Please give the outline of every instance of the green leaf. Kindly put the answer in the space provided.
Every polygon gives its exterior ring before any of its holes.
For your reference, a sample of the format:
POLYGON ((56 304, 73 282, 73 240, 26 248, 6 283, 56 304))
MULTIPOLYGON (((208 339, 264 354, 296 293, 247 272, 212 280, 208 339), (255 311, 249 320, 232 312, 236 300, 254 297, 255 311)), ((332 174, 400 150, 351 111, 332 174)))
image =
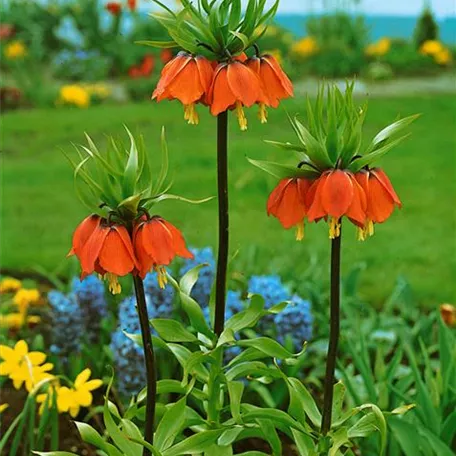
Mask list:
POLYGON ((33 451, 33 455, 34 454, 42 456, 79 456, 76 454, 71 452, 61 451, 41 452, 37 451, 33 451))
POLYGON ((184 397, 174 404, 166 411, 157 428, 155 435, 155 445, 159 451, 163 451, 169 448, 174 442, 179 433, 184 426, 185 422, 185 418, 186 398, 184 397))
POLYGON ((280 410, 269 408, 255 408, 249 411, 242 414, 242 418, 244 422, 251 422, 252 420, 263 419, 271 420, 274 423, 279 423, 288 428, 298 430, 306 434, 308 434, 305 428, 286 413, 280 410))
POLYGON ((236 381, 231 381, 227 383, 228 387, 228 391, 230 400, 230 409, 232 416, 236 423, 241 423, 241 405, 242 397, 244 389, 244 383, 236 381))
POLYGON ((198 338, 190 332, 178 321, 170 319, 153 319, 149 321, 155 329, 161 338, 168 342, 198 342, 198 338))
POLYGON ((342 414, 343 410, 343 403, 345 395, 346 389, 344 384, 340 381, 335 384, 333 388, 334 392, 333 393, 332 416, 332 421, 334 422, 339 419, 342 414))
POLYGON ((138 175, 138 151, 135 140, 133 136, 129 130, 125 127, 128 135, 130 138, 130 151, 128 160, 124 171, 123 186, 123 196, 126 198, 132 195, 135 191, 135 186, 138 175))
POLYGON ((224 430, 212 430, 208 431, 203 431, 193 436, 189 437, 163 452, 163 456, 180 456, 184 454, 189 454, 191 455, 200 453, 204 451, 217 441, 217 440, 224 430))
MULTIPOLYGON (((80 434, 83 441, 100 449, 111 455, 112 454, 109 450, 109 445, 105 442, 101 436, 93 427, 86 423, 74 421, 75 424, 80 434)), ((118 452, 119 456, 122 453, 118 452)))
POLYGON ((368 154, 376 150, 377 150, 378 146, 389 140, 391 137, 400 132, 408 126, 418 118, 421 114, 417 114, 399 120, 388 126, 379 132, 375 137, 370 145, 366 150, 366 154, 368 154))
POLYGON ((266 337, 258 337, 254 339, 247 339, 238 341, 236 344, 240 346, 253 347, 269 356, 280 359, 285 359, 293 357, 293 354, 286 349, 284 347, 274 340, 266 337))
POLYGON ((289 178, 297 178, 301 177, 310 179, 313 178, 318 177, 319 173, 313 169, 299 168, 294 166, 277 163, 268 161, 254 160, 247 157, 248 161, 255 166, 259 168, 273 176, 280 179, 289 178))
POLYGON ((306 152, 306 147, 294 144, 293 144, 289 142, 284 143, 270 140, 264 140, 265 143, 270 144, 278 148, 284 149, 285 150, 289 150, 297 152, 306 152))
POLYGON ((342 427, 335 431, 332 435, 332 445, 329 451, 328 456, 337 456, 339 453, 340 455, 339 450, 344 446, 350 443, 348 438, 347 429, 346 427, 342 427))
POLYGON ((244 429, 242 426, 235 426, 233 427, 228 429, 224 431, 217 441, 217 444, 221 446, 225 446, 230 445, 235 442, 237 438, 241 433, 244 429))
MULTIPOLYGON (((176 358, 184 369, 192 354, 192 352, 185 347, 177 344, 169 343, 168 347, 172 352, 176 358)), ((199 364, 194 366, 194 371, 201 382, 207 383, 209 377, 209 373, 205 366, 199 364)))
POLYGON ((292 428, 292 435, 300 456, 317 456, 315 449, 315 445, 311 437, 296 430, 292 428))
POLYGON ((265 440, 268 442, 272 450, 272 456, 282 456, 282 446, 281 441, 278 435, 272 420, 258 419, 257 421, 260 427, 263 432, 265 440))
POLYGON ((252 295, 250 299, 249 305, 247 309, 243 311, 237 313, 226 322, 225 327, 225 331, 230 330, 234 333, 241 331, 246 328, 252 327, 257 323, 261 316, 264 308, 264 299, 259 295, 252 295))
POLYGON ((133 42, 136 44, 154 47, 159 48, 173 48, 178 47, 178 44, 174 41, 158 41, 142 40, 141 40, 133 42))
POLYGON ((200 270, 208 265, 207 263, 203 263, 191 269, 185 273, 179 282, 179 287, 184 294, 190 295, 193 288, 198 279, 200 270))
POLYGON ((405 456, 418 456, 417 448, 419 448, 419 435, 416 435, 416 431, 415 426, 401 418, 395 418, 391 417, 388 421, 389 427, 395 439, 399 444, 402 450, 405 454, 405 456), (415 436, 412 440, 411 436, 415 436))
POLYGON ((288 411, 290 415, 299 421, 303 426, 306 421, 306 417, 308 417, 315 427, 321 427, 321 414, 312 396, 299 379, 293 377, 289 377, 287 383, 290 396, 290 401, 288 411))

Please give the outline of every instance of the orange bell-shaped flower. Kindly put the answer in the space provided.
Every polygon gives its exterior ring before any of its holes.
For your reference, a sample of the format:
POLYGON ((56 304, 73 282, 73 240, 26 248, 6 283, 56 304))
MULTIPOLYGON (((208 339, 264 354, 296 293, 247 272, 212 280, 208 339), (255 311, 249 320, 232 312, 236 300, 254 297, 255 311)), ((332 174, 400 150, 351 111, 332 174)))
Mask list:
POLYGON ((340 235, 340 220, 342 216, 346 216, 354 223, 358 225, 364 225, 366 218, 366 197, 364 191, 351 172, 338 169, 325 171, 312 185, 307 194, 307 204, 309 208, 307 215, 309 222, 317 221, 322 218, 329 219, 329 236, 332 240, 340 235))
POLYGON ((241 130, 247 130, 247 120, 242 107, 249 107, 256 103, 266 101, 262 91, 258 75, 251 69, 239 60, 234 60, 227 63, 221 63, 217 66, 209 93, 208 100, 211 108, 211 114, 215 116, 229 109, 235 109, 241 130))
POLYGON ((105 5, 105 9, 114 16, 118 16, 120 13, 122 9, 122 6, 120 2, 118 2, 112 1, 114 2, 109 2, 105 5))
POLYGON ((99 227, 101 222, 104 220, 99 215, 93 214, 84 219, 78 226, 74 232, 72 242, 72 247, 70 251, 67 256, 75 255, 80 257, 82 249, 94 231, 99 227))
POLYGON ((287 178, 281 180, 275 189, 271 193, 267 202, 267 214, 272 215, 277 218, 285 229, 289 229, 293 226, 297 226, 296 240, 302 240, 304 236, 304 219, 307 213, 306 198, 307 193, 313 182, 304 178, 287 178))
POLYGON ((109 281, 109 290, 114 294, 120 293, 121 289, 117 279, 119 276, 123 276, 130 273, 135 273, 139 266, 134 254, 130 237, 126 228, 120 225, 110 224, 104 219, 98 217, 96 225, 86 219, 82 222, 76 230, 73 239, 73 248, 71 253, 74 253, 80 261, 82 270, 81 279, 95 271, 109 281), (86 237, 91 229, 91 232, 88 238, 86 237))
POLYGON ((366 220, 359 231, 359 238, 363 240, 369 235, 373 235, 374 231, 374 223, 382 223, 390 217, 395 207, 401 208, 402 204, 389 179, 382 169, 378 168, 373 168, 369 170, 362 170, 355 175, 357 181, 363 189, 366 195, 367 204, 366 213, 366 220))
POLYGON ((184 118, 191 124, 198 124, 199 120, 197 113, 195 109, 195 104, 200 102, 205 103, 211 84, 214 72, 212 65, 207 59, 201 56, 193 56, 184 52, 180 52, 177 56, 167 63, 161 72, 161 76, 156 88, 153 93, 152 98, 159 102, 165 99, 171 100, 178 99, 184 106, 184 118))
POLYGON ((134 250, 139 262, 139 275, 142 279, 153 267, 157 272, 159 285, 163 288, 167 282, 166 277, 166 272, 164 266, 169 265, 176 255, 185 258, 193 258, 193 254, 187 249, 185 241, 181 232, 173 225, 160 217, 156 216, 148 220, 139 221, 134 230, 133 239, 134 250))
POLYGON ((259 57, 253 57, 248 60, 246 65, 258 74, 262 85, 262 89, 266 100, 260 104, 259 117, 262 123, 267 122, 267 116, 266 105, 275 108, 279 106, 280 100, 288 98, 293 96, 293 86, 290 80, 274 57, 270 55, 266 55, 259 57))

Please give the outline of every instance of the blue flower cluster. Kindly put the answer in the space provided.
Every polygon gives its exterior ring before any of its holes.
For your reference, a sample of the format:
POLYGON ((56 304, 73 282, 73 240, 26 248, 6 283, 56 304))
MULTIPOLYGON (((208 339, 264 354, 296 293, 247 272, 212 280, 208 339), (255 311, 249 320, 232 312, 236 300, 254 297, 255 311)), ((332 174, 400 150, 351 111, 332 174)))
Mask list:
POLYGON ((146 295, 149 297, 152 303, 155 313, 164 317, 170 317, 173 311, 173 302, 175 294, 175 290, 170 284, 166 285, 164 289, 160 288, 158 283, 157 272, 147 274, 144 280, 144 287, 146 295))
POLYGON ((304 341, 309 341, 312 337, 312 333, 313 317, 311 311, 311 303, 308 301, 303 299, 297 295, 293 295, 291 298, 291 303, 281 312, 275 315, 274 321, 277 334, 277 339, 283 346, 288 339, 291 339, 294 351, 301 351, 304 341))
POLYGON ((108 306, 105 293, 105 288, 103 283, 96 275, 89 275, 81 281, 75 277, 72 282, 72 291, 77 298, 82 312, 87 337, 90 343, 97 343, 99 340, 101 320, 108 315, 108 306))
POLYGON ((67 295, 55 290, 48 292, 48 299, 52 309, 52 332, 51 337, 52 339, 51 352, 59 356, 66 357, 71 353, 78 352, 81 346, 81 339, 84 332, 84 322, 82 312, 76 296, 73 292, 67 295))
MULTIPOLYGON (((117 382, 119 391, 123 396, 127 397, 138 393, 145 383, 146 378, 144 362, 144 357, 142 348, 129 338, 125 333, 134 334, 141 334, 140 325, 136 307, 136 299, 132 296, 122 301, 119 307, 118 322, 118 327, 112 336, 110 347, 114 355, 116 372, 120 373, 117 382)), ((157 277, 156 273, 149 273, 144 280, 144 284, 146 295, 146 302, 149 318, 171 318, 173 310, 174 289, 168 284, 163 290, 158 285, 157 277)))
POLYGON ((216 264, 212 248, 208 247, 200 249, 191 248, 190 251, 194 254, 194 259, 186 260, 180 271, 180 276, 183 276, 187 272, 198 265, 206 263, 207 265, 200 269, 198 280, 192 290, 191 295, 200 305, 203 308, 209 305, 210 295, 216 272, 216 264))
MULTIPOLYGON (((290 294, 283 284, 279 276, 277 275, 265 275, 261 276, 252 276, 248 283, 248 292, 252 294, 259 294, 265 299, 265 309, 269 309, 275 305, 290 299, 290 294)), ((260 327, 266 329, 266 327, 272 324, 274 320, 274 315, 267 315, 260 320, 260 327)))

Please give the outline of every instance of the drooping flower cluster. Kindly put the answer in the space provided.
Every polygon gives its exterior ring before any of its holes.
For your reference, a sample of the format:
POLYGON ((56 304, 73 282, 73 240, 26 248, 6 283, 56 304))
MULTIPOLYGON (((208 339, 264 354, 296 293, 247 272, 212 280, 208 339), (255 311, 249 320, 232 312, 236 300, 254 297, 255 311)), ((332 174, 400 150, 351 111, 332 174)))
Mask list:
POLYGON ((266 107, 278 107, 280 100, 293 96, 293 90, 292 83, 283 71, 276 59, 271 55, 248 58, 244 54, 226 61, 212 62, 203 56, 199 55, 194 56, 182 51, 163 68, 157 87, 153 93, 152 98, 161 101, 165 99, 172 100, 178 99, 184 106, 184 118, 191 124, 198 124, 199 118, 195 108, 195 104, 202 104, 210 107, 211 114, 215 116, 227 110, 235 110, 241 130, 247 130, 247 119, 244 112, 244 107, 250 107, 255 104, 259 105, 259 118, 263 124, 267 121, 266 107))
POLYGON ((187 249, 182 235, 178 229, 160 217, 136 221, 131 236, 124 225, 114 223, 97 215, 93 214, 82 221, 75 231, 73 238, 73 245, 69 255, 76 255, 80 261, 82 270, 81 279, 95 271, 109 281, 109 290, 114 294, 120 293, 121 288, 117 278, 129 274, 139 275, 143 279, 152 268, 156 270, 158 274, 159 286, 164 287, 166 283, 166 273, 164 266, 169 265, 176 255, 186 258, 191 258, 192 254, 187 249))
POLYGON ((190 248, 190 250, 193 255, 193 259, 186 259, 180 271, 180 275, 182 276, 187 272, 197 266, 204 264, 204 265, 199 271, 198 279, 191 291, 191 296, 203 307, 207 307, 209 304, 210 296, 215 277, 216 265, 212 247, 206 247, 201 249, 190 248))
POLYGON ((308 341, 312 338, 313 328, 313 317, 311 311, 311 303, 294 294, 290 299, 291 303, 282 311, 274 316, 274 322, 278 340, 281 344, 286 346, 288 340, 290 340, 293 348, 296 352, 301 350, 304 342, 308 341))
POLYGON ((323 219, 329 223, 329 238, 334 239, 340 235, 341 221, 344 216, 358 228, 358 240, 364 240, 374 232, 374 224, 386 221, 391 215, 395 207, 401 208, 402 204, 385 172, 380 167, 374 167, 372 163, 402 141, 407 135, 397 138, 398 133, 414 121, 418 116, 410 116, 399 120, 380 131, 361 155, 362 139, 362 127, 368 106, 359 107, 355 105, 353 97, 353 84, 347 84, 344 95, 336 85, 327 89, 322 86, 319 91, 313 107, 309 99, 307 105, 309 124, 307 128, 297 118, 289 120, 301 144, 270 142, 278 147, 296 152, 301 160, 297 167, 255 160, 250 160, 252 164, 281 179, 269 197, 267 203, 267 213, 279 219, 283 227, 288 229, 294 226, 298 229, 296 237, 300 241, 304 236, 304 221, 317 222, 323 219))
POLYGON ((275 57, 269 54, 261 54, 255 42, 267 31, 267 21, 273 17, 277 9, 277 2, 266 12, 264 2, 249 0, 243 14, 234 2, 221 3, 198 0, 195 7, 189 0, 183 0, 184 9, 176 14, 164 6, 164 11, 153 15, 168 31, 173 40, 171 43, 143 42, 152 46, 181 48, 181 52, 165 66, 152 98, 158 100, 179 100, 184 106, 184 118, 191 124, 197 124, 199 119, 194 105, 199 104, 208 106, 211 114, 216 116, 229 110, 235 110, 241 130, 247 130, 247 119, 244 112, 244 107, 259 106, 259 118, 263 124, 267 119, 266 107, 276 108, 281 100, 293 96, 292 84, 275 57), (251 50, 255 50, 255 56, 247 57, 251 50))
POLYGON ((51 308, 52 326, 51 324, 52 338, 51 352, 61 357, 64 362, 71 353, 80 353, 82 337, 85 333, 83 314, 75 293, 70 293, 68 296, 56 290, 48 292, 48 298, 51 308))
POLYGON ((105 288, 103 283, 99 278, 94 275, 89 275, 82 280, 74 278, 71 285, 72 291, 75 295, 79 304, 82 314, 85 330, 85 334, 89 342, 94 343, 99 342, 101 320, 108 315, 108 306, 105 294, 105 288))
POLYGON ((389 179, 381 168, 373 168, 355 173, 348 170, 337 169, 325 171, 316 179, 297 178, 283 179, 270 195, 267 205, 267 213, 278 218, 284 228, 288 229, 293 226, 297 226, 297 239, 301 240, 304 235, 304 221, 306 217, 309 222, 317 222, 323 218, 329 222, 329 236, 332 240, 340 235, 341 218, 345 216, 358 227, 358 240, 365 240, 367 236, 374 234, 374 223, 382 223, 388 219, 396 206, 401 208, 402 204, 389 179))

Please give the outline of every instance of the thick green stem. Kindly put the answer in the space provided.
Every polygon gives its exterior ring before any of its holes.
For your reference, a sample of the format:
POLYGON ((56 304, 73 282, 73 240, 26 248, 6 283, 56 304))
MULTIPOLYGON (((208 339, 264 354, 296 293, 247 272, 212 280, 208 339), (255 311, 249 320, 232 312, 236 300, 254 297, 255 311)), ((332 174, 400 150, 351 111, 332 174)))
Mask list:
POLYGON ((217 263, 216 286, 215 308, 214 331, 219 336, 224 329, 225 311, 226 283, 228 257, 229 239, 229 218, 228 187, 228 165, 227 161, 228 135, 228 114, 226 111, 218 115, 217 120, 217 167, 218 199, 219 231, 218 259, 217 263))
MULTIPOLYGON (((144 352, 147 381, 146 412, 145 425, 145 431, 144 440, 152 445, 153 443, 156 400, 157 376, 156 371, 155 358, 146 303, 144 288, 142 279, 138 276, 134 276, 134 282, 137 305, 137 309, 139 317, 144 352)), ((143 456, 151 456, 151 451, 145 447, 143 449, 143 456)))
POLYGON ((340 235, 332 240, 331 249, 331 281, 330 285, 331 289, 330 303, 331 307, 330 318, 330 335, 326 366, 324 393, 324 399, 321 432, 324 436, 328 433, 331 427, 334 380, 334 376, 340 327, 340 272, 341 250, 341 241, 342 231, 340 235))

